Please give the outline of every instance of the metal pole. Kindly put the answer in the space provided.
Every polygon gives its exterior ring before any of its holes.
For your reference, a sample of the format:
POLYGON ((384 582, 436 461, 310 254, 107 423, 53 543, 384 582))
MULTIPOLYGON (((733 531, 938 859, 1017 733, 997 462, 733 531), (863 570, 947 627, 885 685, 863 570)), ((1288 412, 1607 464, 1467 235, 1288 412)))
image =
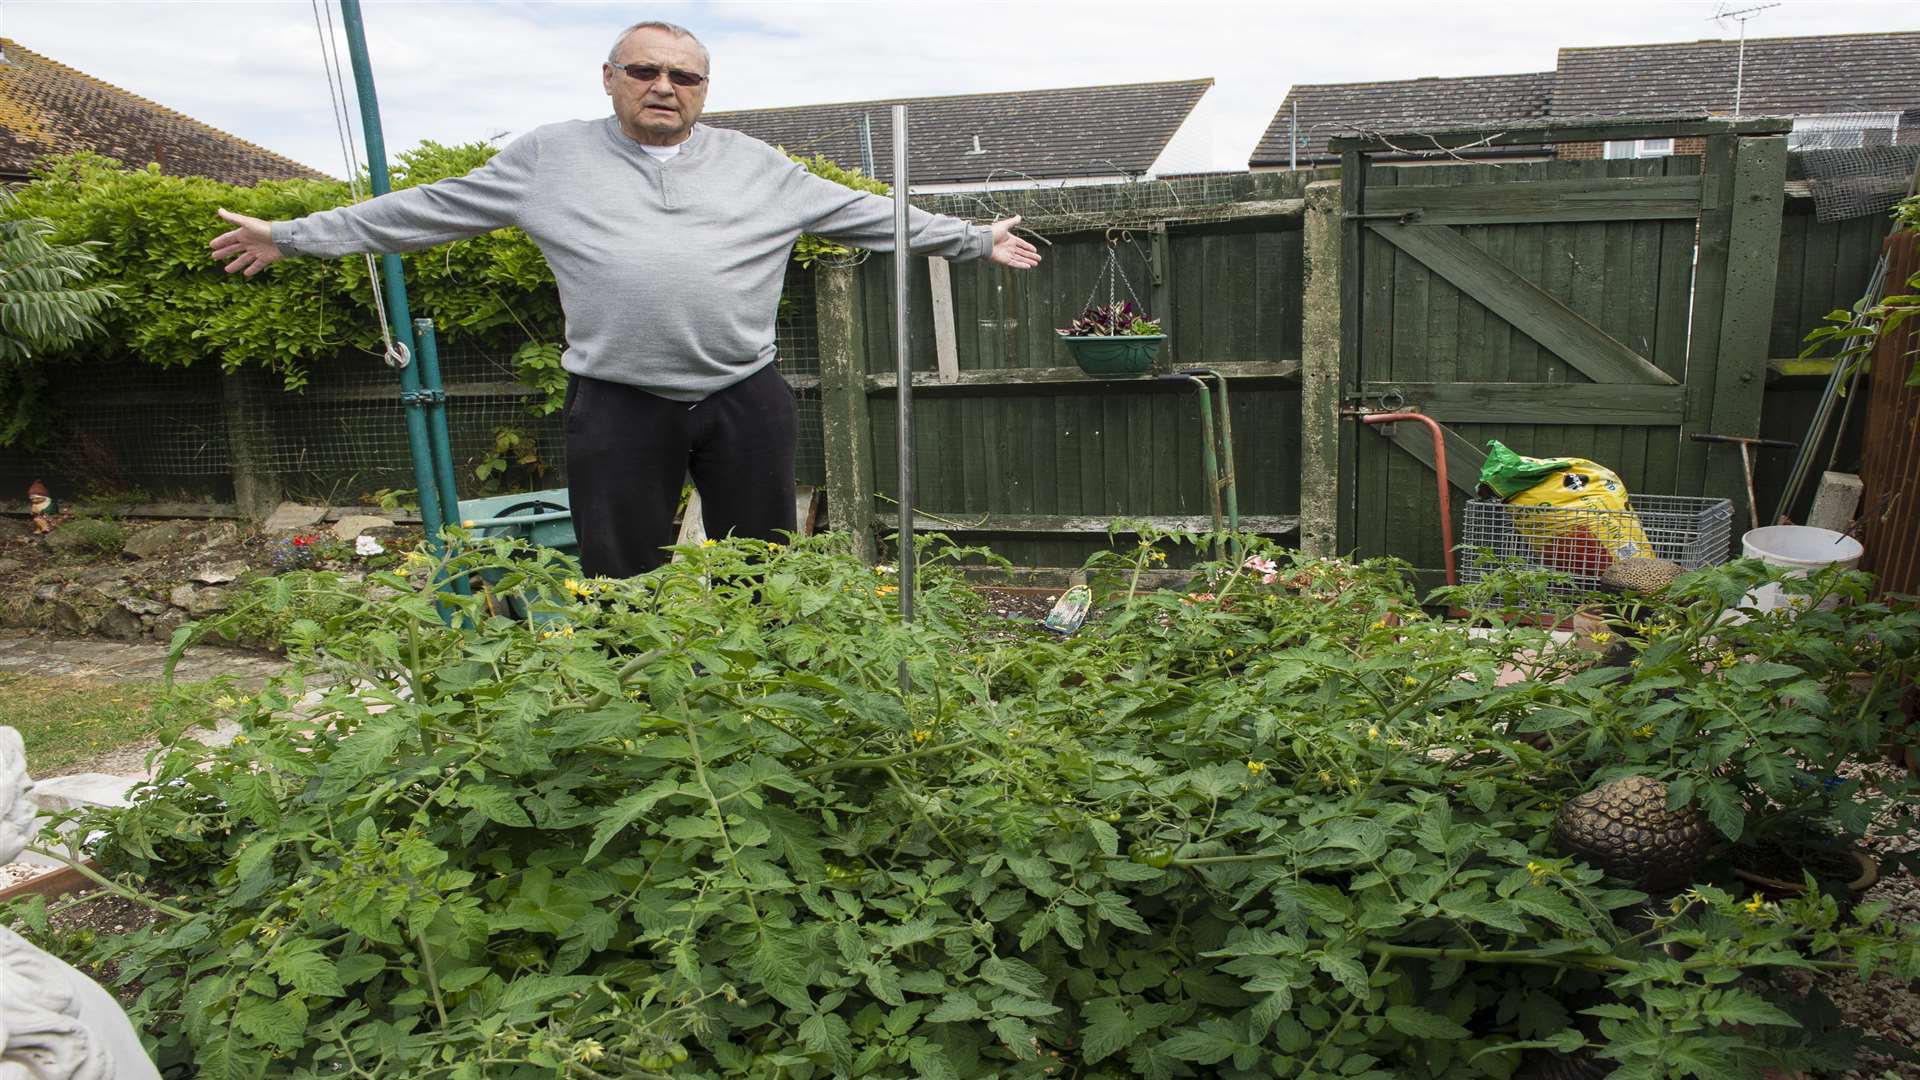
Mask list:
MULTIPOLYGON (((446 395, 440 378, 435 330, 431 319, 421 318, 413 321, 420 350, 417 355, 419 376, 423 386, 420 396, 425 405, 429 441, 441 511, 446 524, 457 524, 461 521, 446 415, 446 395)), ((470 586, 465 575, 455 575, 453 582, 454 589, 463 595, 469 594, 470 586)))
POLYGON ((909 185, 907 105, 892 105, 893 138, 893 191, 894 203, 896 347, 898 499, 901 510, 898 549, 900 611, 904 622, 913 622, 914 571, 916 554, 914 546, 914 501, 912 467, 912 390, 910 344, 910 290, 912 260, 909 231, 909 185))
POLYGON ((1298 128, 1298 104, 1297 99, 1292 102, 1291 109, 1290 131, 1289 170, 1297 170, 1298 128))
POLYGON ((1739 19, 1740 35, 1737 59, 1736 84, 1736 94, 1733 113, 1734 119, 1739 119, 1741 115, 1743 92, 1745 29, 1747 19, 1739 19))
MULTIPOLYGON (((444 550, 439 534, 444 524, 443 508, 433 464, 419 373, 410 361, 399 368, 409 448, 419 494, 422 520, 430 546, 437 555, 444 550)), ((367 148, 370 187, 375 198, 391 191, 378 105, 367 52, 359 0, 340 0, 344 25, 367 148)), ((381 255, 382 278, 385 286, 391 335, 410 359, 415 351, 402 262, 396 254, 381 255)))

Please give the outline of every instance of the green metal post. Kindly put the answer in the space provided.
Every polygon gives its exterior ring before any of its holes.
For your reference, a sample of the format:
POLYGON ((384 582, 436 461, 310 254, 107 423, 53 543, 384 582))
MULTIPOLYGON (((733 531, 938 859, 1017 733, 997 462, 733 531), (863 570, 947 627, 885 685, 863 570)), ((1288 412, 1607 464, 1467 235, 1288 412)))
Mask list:
MULTIPOLYGON (((420 318, 412 320, 419 349, 417 356, 418 376, 422 386, 420 397, 425 407, 428 435, 441 511, 446 525, 457 525, 461 520, 446 414, 446 396, 440 376, 435 329, 431 319, 420 318)), ((465 575, 456 575, 453 582, 455 589, 465 596, 471 590, 465 575)))
MULTIPOLYGON (((410 454, 419 494, 422 520, 432 551, 442 553, 443 506, 434 469, 419 373, 410 361, 399 368, 410 454)), ((370 186, 375 197, 391 191, 377 100, 365 40, 359 0, 340 0, 367 150, 370 186)), ((402 262, 396 254, 381 255, 382 276, 385 286, 391 336, 410 359, 415 351, 402 262)))
MULTIPOLYGON (((1224 492, 1228 531, 1236 534, 1240 529, 1237 500, 1237 481, 1234 463, 1229 401, 1226 376, 1209 368, 1207 372, 1217 381, 1219 418, 1218 424, 1220 477, 1218 483, 1224 492)), ((1237 560, 1241 554, 1236 540, 1230 547, 1232 557, 1237 560)))
MULTIPOLYGON (((1215 449, 1215 428, 1211 392, 1205 381, 1197 376, 1186 376, 1196 386, 1199 403, 1203 442, 1203 462, 1206 475, 1214 533, 1218 536, 1223 529, 1221 491, 1219 483, 1219 473, 1215 449)), ((1216 540, 1216 555, 1224 555, 1224 541, 1216 540)))

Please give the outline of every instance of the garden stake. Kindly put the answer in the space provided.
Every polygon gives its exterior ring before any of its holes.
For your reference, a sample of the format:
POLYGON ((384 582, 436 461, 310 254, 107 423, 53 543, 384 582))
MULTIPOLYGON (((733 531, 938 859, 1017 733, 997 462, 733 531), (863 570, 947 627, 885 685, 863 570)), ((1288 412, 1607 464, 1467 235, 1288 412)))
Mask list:
POLYGON ((1701 433, 1692 433, 1688 436, 1692 441, 1706 443, 1730 443, 1739 446, 1750 513, 1751 528, 1756 529, 1761 527, 1755 490, 1751 449, 1756 446, 1761 447, 1797 450, 1800 444, 1782 440, 1701 433))
MULTIPOLYGON (((1234 467, 1229 401, 1225 376, 1213 369, 1193 368, 1160 377, 1172 381, 1186 381, 1194 384, 1199 400, 1203 442, 1203 465, 1207 480, 1214 532, 1218 537, 1223 531, 1223 510, 1226 533, 1236 533, 1239 528, 1237 489, 1234 467), (1218 416, 1216 420, 1212 393, 1205 380, 1209 376, 1216 380, 1218 396, 1218 416)), ((1216 540, 1216 557, 1238 561, 1240 548, 1236 540, 1216 540)))

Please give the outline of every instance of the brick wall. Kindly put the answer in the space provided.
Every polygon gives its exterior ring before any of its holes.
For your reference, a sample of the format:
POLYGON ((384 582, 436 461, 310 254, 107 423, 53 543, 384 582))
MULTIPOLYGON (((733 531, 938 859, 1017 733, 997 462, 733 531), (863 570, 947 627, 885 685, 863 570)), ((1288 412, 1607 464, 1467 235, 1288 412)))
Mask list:
MULTIPOLYGON (((1585 160, 1600 159, 1605 156, 1605 144, 1601 142, 1572 142, 1559 144, 1556 157, 1565 160, 1585 160)), ((1698 156, 1704 154, 1706 140, 1705 136, 1682 137, 1675 141, 1674 154, 1698 156)))

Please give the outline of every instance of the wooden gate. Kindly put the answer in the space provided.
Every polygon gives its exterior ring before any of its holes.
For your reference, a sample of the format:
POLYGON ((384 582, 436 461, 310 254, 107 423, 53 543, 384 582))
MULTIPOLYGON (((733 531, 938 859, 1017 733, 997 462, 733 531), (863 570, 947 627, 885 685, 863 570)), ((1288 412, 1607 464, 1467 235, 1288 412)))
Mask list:
POLYGON ((1635 493, 1723 495, 1746 511, 1737 455, 1685 439, 1687 432, 1758 435, 1784 178, 1785 121, 1693 121, 1594 128, 1422 134, 1418 146, 1520 145, 1658 138, 1704 141, 1705 153, 1659 158, 1391 166, 1373 159, 1409 145, 1405 136, 1335 140, 1343 153, 1338 430, 1324 453, 1337 457, 1339 550, 1406 558, 1431 581, 1442 565, 1430 436, 1422 425, 1358 425, 1357 413, 1403 407, 1428 414, 1445 425, 1456 522, 1475 484, 1487 440, 1498 439, 1524 455, 1586 457, 1615 469, 1635 493))

